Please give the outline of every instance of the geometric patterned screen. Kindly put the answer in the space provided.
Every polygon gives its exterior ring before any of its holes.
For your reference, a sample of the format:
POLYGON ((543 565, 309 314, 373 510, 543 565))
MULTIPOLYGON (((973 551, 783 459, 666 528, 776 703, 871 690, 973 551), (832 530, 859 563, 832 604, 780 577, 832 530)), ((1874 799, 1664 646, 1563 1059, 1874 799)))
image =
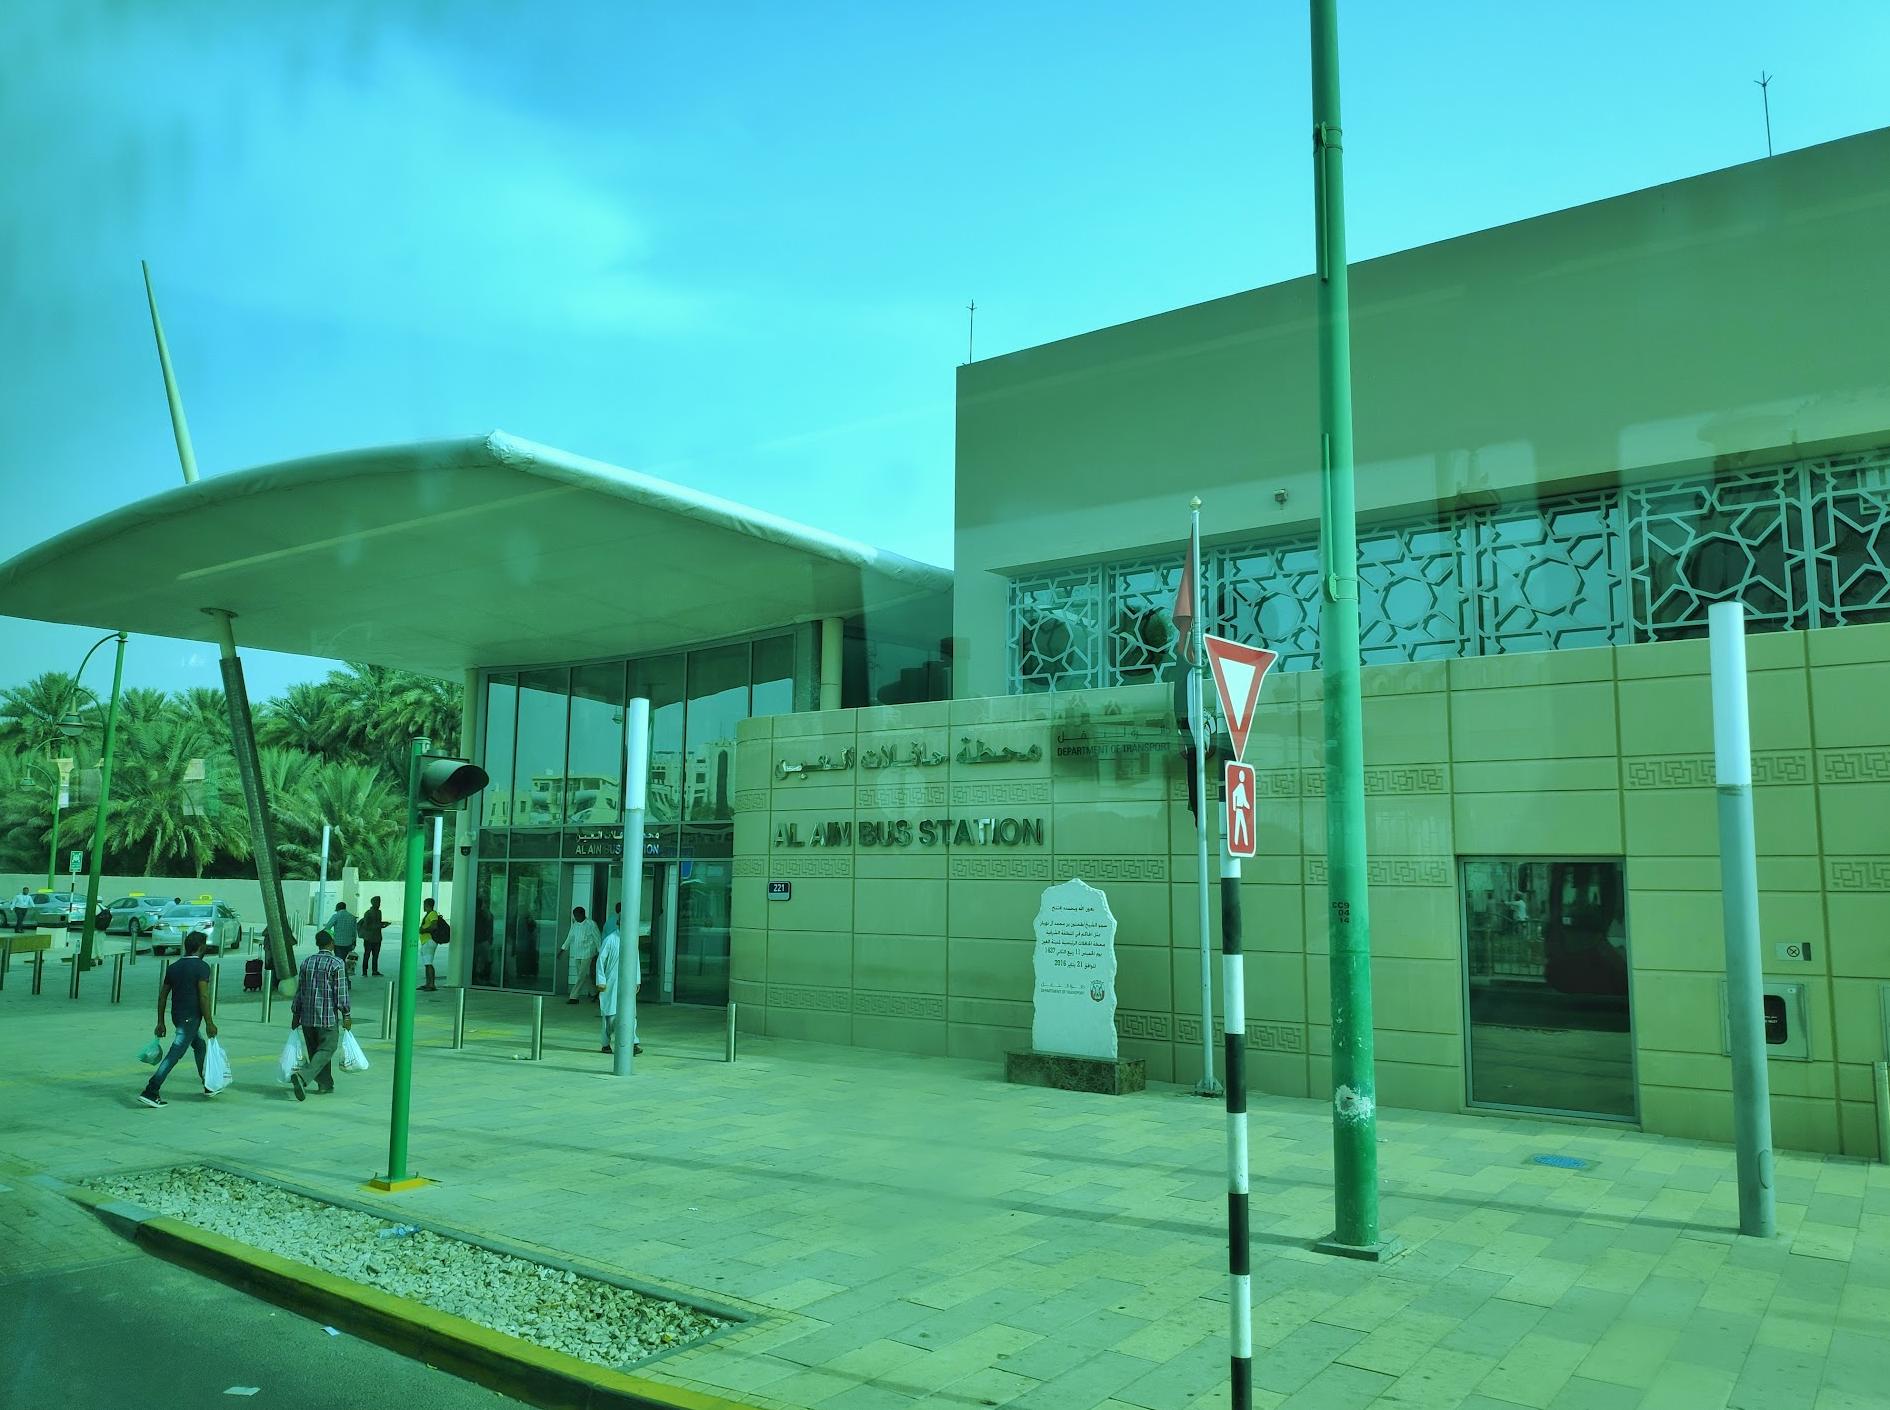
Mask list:
MULTIPOLYGON (((1633 485, 1359 527, 1360 655, 1369 664, 1681 639, 1705 634, 1707 604, 1733 591, 1747 604, 1753 630, 1798 630, 1890 619, 1890 449, 1761 469, 1633 485)), ((1182 563, 1177 557, 1114 561, 1012 579, 1008 614, 1010 690, 1015 694, 1157 680, 1172 657, 1172 604, 1182 563)), ((1204 608, 1208 630, 1269 645, 1286 671, 1319 665, 1320 557, 1316 534, 1205 549, 1204 608)))

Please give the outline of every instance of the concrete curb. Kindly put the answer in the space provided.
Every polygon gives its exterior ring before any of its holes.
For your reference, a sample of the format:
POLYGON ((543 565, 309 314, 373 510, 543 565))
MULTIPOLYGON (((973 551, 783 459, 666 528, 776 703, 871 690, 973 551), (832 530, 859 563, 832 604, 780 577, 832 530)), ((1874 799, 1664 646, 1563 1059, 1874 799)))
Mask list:
POLYGON ((121 1201, 41 1177, 74 1202, 95 1212, 112 1228, 154 1254, 309 1317, 548 1410, 756 1410, 745 1404, 595 1365, 515 1338, 406 1298, 389 1294, 121 1201))

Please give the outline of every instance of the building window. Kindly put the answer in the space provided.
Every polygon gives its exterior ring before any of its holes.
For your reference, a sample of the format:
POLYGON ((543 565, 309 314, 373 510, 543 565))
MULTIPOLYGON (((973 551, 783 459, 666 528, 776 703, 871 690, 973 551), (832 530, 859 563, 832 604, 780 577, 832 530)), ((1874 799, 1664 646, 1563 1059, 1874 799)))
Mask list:
MULTIPOLYGON (((1703 637, 1708 604, 1734 592, 1747 604, 1753 630, 1794 630, 1890 619, 1890 448, 1865 454, 1458 510, 1396 523, 1361 526, 1358 540, 1361 657, 1370 664, 1703 637)), ((1174 558, 1103 563, 1013 579, 1010 586, 1010 690, 1022 692, 1108 686, 1159 678, 1172 656, 1172 602, 1182 562, 1174 558)), ((1322 562, 1316 534, 1214 548, 1203 557, 1206 629, 1268 645, 1285 671, 1318 666, 1322 562)))

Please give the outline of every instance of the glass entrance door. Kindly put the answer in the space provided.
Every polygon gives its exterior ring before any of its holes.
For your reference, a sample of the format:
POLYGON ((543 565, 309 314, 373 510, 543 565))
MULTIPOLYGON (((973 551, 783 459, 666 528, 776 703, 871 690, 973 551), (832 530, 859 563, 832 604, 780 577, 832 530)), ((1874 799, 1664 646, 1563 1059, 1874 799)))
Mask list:
POLYGON ((1469 1103, 1627 1120, 1636 1119, 1623 863, 1617 859, 1481 859, 1462 861, 1469 1103))

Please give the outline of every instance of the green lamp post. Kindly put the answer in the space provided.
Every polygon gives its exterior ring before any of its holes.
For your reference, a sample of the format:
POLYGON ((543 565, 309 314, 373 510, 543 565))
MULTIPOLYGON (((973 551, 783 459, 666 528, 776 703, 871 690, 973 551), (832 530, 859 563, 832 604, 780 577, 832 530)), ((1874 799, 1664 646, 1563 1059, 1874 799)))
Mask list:
POLYGON ((96 921, 115 748, 116 716, 120 697, 125 647, 129 638, 123 631, 103 637, 88 650, 75 677, 75 682, 100 646, 115 639, 117 644, 112 688, 107 711, 100 774, 99 798, 96 806, 81 943, 74 974, 74 989, 76 993, 78 973, 92 965, 96 921))

